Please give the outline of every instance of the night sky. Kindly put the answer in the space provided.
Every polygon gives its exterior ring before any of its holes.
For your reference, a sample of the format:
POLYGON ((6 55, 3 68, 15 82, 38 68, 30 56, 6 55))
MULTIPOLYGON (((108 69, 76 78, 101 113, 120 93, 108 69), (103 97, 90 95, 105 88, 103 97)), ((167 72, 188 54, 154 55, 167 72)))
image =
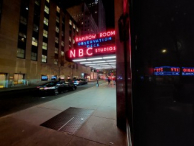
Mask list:
POLYGON ((106 21, 107 29, 110 28, 114 28, 114 0, 102 0, 104 5, 106 16, 106 21))
MULTIPOLYGON (((115 28, 114 27, 114 0, 102 0, 104 5, 105 11, 106 23, 107 29, 115 28)), ((72 6, 77 4, 78 3, 82 1, 85 1, 83 0, 67 0, 69 1, 65 0, 58 0, 59 4, 60 2, 59 6, 60 4, 64 9, 72 6)))

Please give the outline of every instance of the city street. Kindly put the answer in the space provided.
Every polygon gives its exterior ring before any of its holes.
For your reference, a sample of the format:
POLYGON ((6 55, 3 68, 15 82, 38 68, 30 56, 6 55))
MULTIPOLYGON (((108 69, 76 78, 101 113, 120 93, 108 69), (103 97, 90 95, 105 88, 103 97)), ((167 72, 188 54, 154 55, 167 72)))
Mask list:
MULTIPOLYGON (((36 88, 31 88, 27 90, 18 90, 6 92, 0 92, 0 117, 13 113, 17 111, 25 109, 42 103, 66 96, 76 92, 90 88, 96 86, 96 82, 88 82, 88 84, 77 86, 77 89, 74 91, 68 91, 64 93, 59 94, 54 96, 55 95, 38 95, 36 91, 36 88)), ((100 81, 100 83, 104 82, 105 81, 100 81)))

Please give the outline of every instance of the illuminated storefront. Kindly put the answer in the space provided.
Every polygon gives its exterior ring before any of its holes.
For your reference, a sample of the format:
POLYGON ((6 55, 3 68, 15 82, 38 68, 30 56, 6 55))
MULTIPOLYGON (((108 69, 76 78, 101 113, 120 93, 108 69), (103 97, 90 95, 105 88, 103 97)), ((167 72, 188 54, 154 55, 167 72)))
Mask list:
POLYGON ((0 88, 5 88, 6 86, 6 74, 0 74, 0 88))

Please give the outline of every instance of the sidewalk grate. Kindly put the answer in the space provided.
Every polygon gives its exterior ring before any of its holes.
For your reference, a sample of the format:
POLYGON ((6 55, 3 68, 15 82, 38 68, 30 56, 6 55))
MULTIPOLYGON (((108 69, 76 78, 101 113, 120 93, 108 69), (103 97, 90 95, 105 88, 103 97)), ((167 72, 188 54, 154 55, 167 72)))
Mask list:
POLYGON ((93 112, 95 110, 91 110, 80 108, 71 107, 69 108, 52 118, 45 122, 40 125, 44 127, 45 127, 59 131, 64 132, 66 132, 70 134, 74 134, 82 125, 93 112))

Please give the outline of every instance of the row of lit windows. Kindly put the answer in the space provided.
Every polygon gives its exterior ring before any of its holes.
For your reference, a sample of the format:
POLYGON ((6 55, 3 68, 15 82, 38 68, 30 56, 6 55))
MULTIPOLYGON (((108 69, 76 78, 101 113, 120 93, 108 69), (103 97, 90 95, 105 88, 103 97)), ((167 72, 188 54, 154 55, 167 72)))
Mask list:
MULTIPOLYGON (((18 48, 17 52, 17 56, 21 58, 24 58, 25 56, 25 49, 18 48)), ((38 46, 38 42, 37 38, 33 37, 32 38, 32 45, 36 47, 38 46)), ((37 60, 37 53, 33 52, 31 52, 31 59, 33 60, 37 60)), ((20 18, 20 22, 25 25, 27 24, 27 19, 21 16, 20 18)), ((22 41, 25 41, 26 37, 26 35, 20 32, 19 35, 20 36, 22 41)), ((48 47, 46 42, 43 42, 42 47, 43 50, 47 50, 48 47)), ((42 62, 47 62, 47 55, 42 55, 42 62)), ((44 29, 43 32, 43 36, 47 38, 48 36, 48 31, 44 29)), ((44 9, 45 13, 49 14, 49 7, 45 5, 44 9)), ((36 32, 38 32, 38 27, 35 23, 33 26, 33 30, 36 32)), ((44 17, 44 23, 47 27, 49 22, 49 20, 48 19, 44 17)), ((77 32, 78 32, 78 28, 76 28, 75 24, 72 25, 72 20, 70 23, 77 32)), ((35 0, 35 4, 38 5, 40 5, 40 1, 36 0, 35 0)), ((55 48, 55 53, 58 54, 59 49, 57 48, 55 48)), ((57 43, 59 43, 59 40, 56 36, 55 41, 57 43)), ((60 13, 60 9, 58 6, 57 9, 56 9, 58 13, 60 13)), ((61 41, 61 46, 64 47, 64 41, 61 41)), ((61 55, 64 56, 64 50, 61 50, 61 55)), ((60 28, 56 27, 56 32, 59 33, 59 29, 60 28)), ((59 23, 59 18, 57 15, 56 21, 59 23)), ((64 36, 64 32, 62 31, 61 35, 64 36)), ((73 43, 75 43, 75 40, 73 40, 73 43)), ((45 0, 48 2, 49 2, 49 0, 45 0)), ((63 23, 65 22, 63 21, 62 21, 63 23)), ((44 52, 43 54, 45 54, 44 52)))
MULTIPOLYGON (((74 23, 73 25, 73 28, 76 29, 77 33, 79 31, 78 27, 77 29, 74 23)), ((72 23, 72 20, 69 20, 69 24, 71 27, 72 23)))
MULTIPOLYGON (((42 54, 43 52, 42 57, 42 62, 45 63, 47 62, 47 54, 46 56, 47 52, 48 51, 43 51, 42 54)), ((42 45, 42 50, 47 50, 48 48, 47 42, 43 42, 42 45)), ((47 14, 49 14, 49 5, 46 4, 44 8, 44 12, 47 14)), ((45 30, 44 28, 43 32, 43 36, 46 38, 48 38, 48 30, 45 30)), ((44 25, 48 26, 49 22, 49 19, 48 21, 49 18, 45 18, 44 16, 44 25)), ((47 0, 45 1, 49 3, 49 0, 47 0)), ((47 16, 46 14, 45 16, 47 16)))

